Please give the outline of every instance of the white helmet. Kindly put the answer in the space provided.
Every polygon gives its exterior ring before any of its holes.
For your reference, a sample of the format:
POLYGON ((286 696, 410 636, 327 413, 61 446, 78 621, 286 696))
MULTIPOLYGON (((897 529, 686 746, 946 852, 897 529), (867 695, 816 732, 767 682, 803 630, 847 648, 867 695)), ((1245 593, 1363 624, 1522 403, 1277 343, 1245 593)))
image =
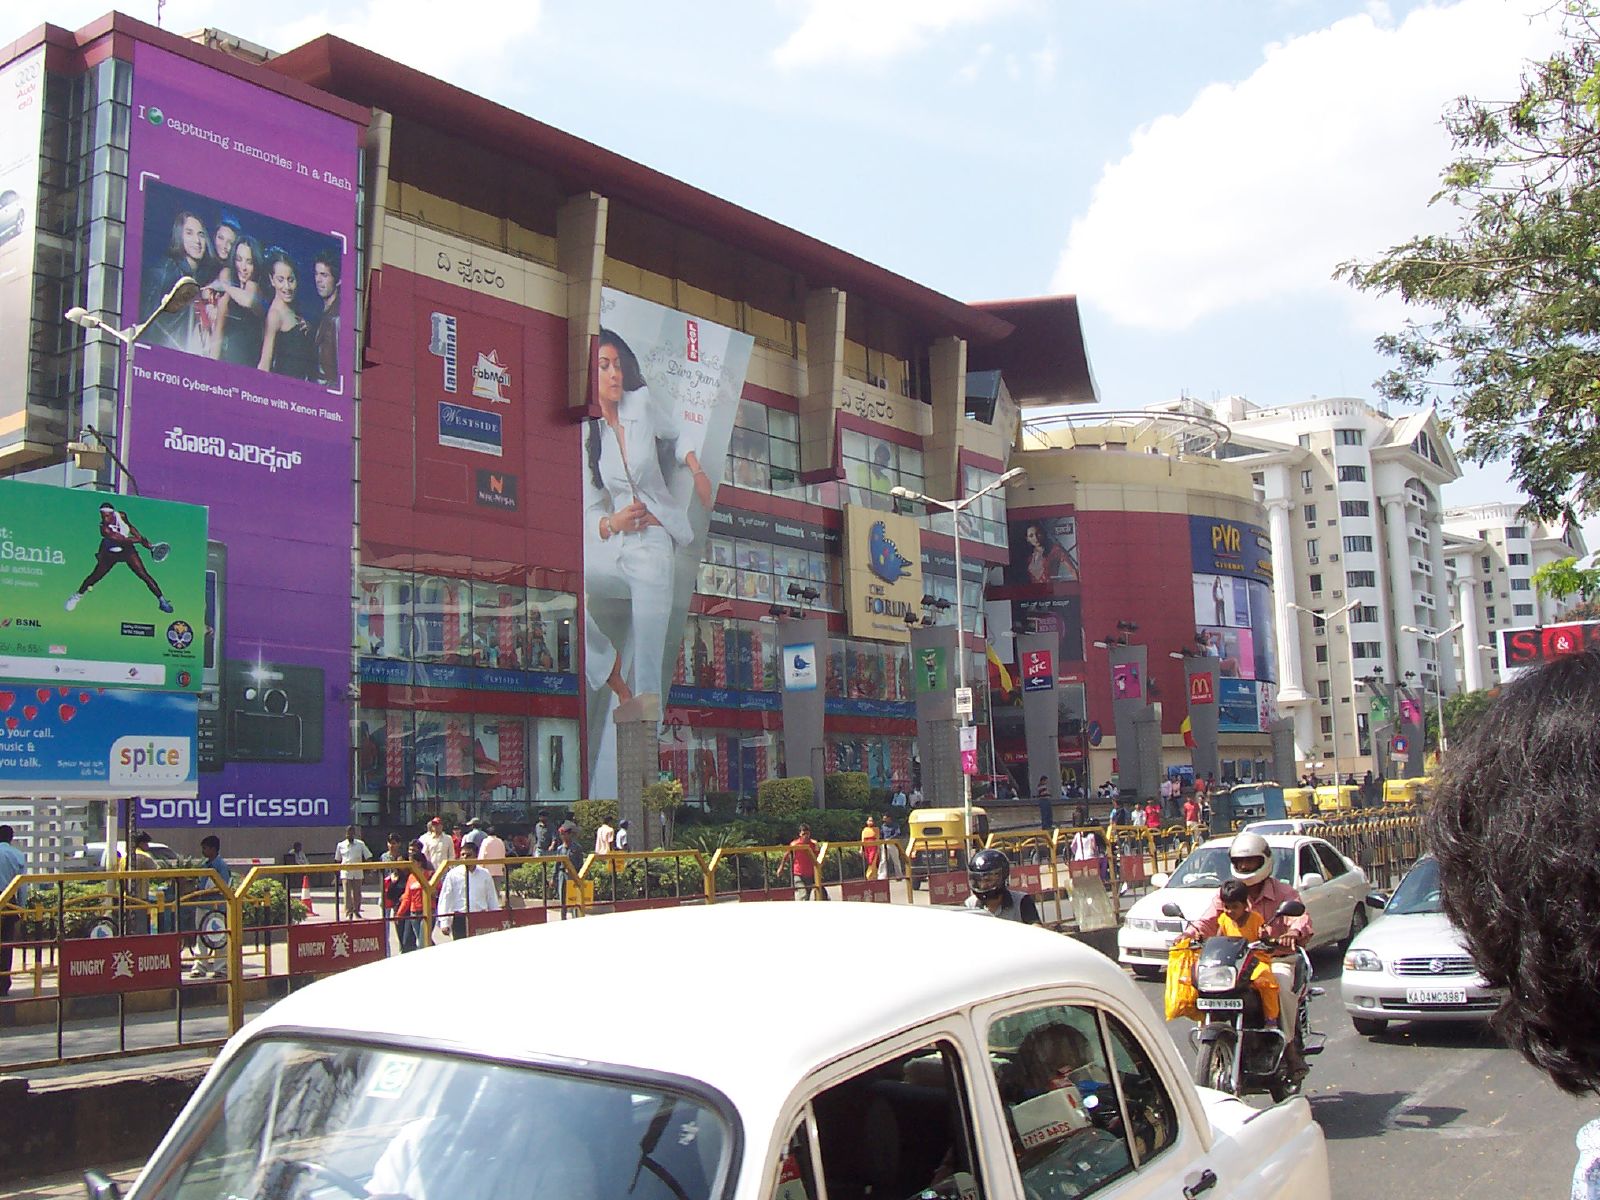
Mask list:
POLYGON ((1248 886, 1262 882, 1271 874, 1272 864, 1271 850, 1264 838, 1257 833, 1245 832, 1236 836, 1229 848, 1232 878, 1248 886))

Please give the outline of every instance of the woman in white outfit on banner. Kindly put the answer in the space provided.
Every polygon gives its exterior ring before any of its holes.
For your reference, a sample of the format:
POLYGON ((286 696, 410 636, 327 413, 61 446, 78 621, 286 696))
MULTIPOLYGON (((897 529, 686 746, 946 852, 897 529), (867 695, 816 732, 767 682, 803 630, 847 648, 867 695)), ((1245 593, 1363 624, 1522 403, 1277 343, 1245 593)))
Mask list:
POLYGON ((677 415, 650 395, 634 353, 615 332, 600 330, 596 367, 600 417, 589 421, 586 436, 585 591, 586 676, 591 691, 609 689, 602 730, 590 732, 597 745, 590 794, 607 798, 616 791, 615 728, 612 717, 617 705, 637 695, 654 695, 664 703, 663 671, 674 592, 674 551, 694 541, 686 505, 673 495, 672 477, 686 469, 692 478, 694 495, 709 508, 712 486, 694 451, 680 452, 677 415))

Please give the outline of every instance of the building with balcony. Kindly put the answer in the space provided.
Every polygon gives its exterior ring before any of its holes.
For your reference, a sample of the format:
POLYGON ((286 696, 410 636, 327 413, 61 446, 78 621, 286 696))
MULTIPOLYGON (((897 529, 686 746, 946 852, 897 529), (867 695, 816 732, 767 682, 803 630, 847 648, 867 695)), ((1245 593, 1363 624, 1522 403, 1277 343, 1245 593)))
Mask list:
POLYGON ((1227 425, 1231 437, 1217 452, 1251 472, 1257 499, 1267 507, 1273 555, 1281 676, 1276 703, 1294 719, 1302 768, 1358 773, 1377 766, 1370 735, 1367 689, 1358 682, 1369 677, 1418 688, 1455 690, 1455 639, 1430 637, 1450 627, 1452 595, 1446 567, 1442 489, 1462 474, 1435 413, 1423 410, 1396 416, 1357 398, 1319 399, 1274 406, 1261 406, 1237 396, 1208 405, 1185 398, 1161 409, 1204 413, 1227 425))
POLYGON ((1522 514, 1521 506, 1507 502, 1448 508, 1444 519, 1446 567, 1451 585, 1451 621, 1463 622, 1463 654, 1454 684, 1462 690, 1475 691, 1500 681, 1503 636, 1508 630, 1532 628, 1555 623, 1565 605, 1539 593, 1531 577, 1538 568, 1561 559, 1588 556, 1588 547, 1577 525, 1555 526, 1522 514))

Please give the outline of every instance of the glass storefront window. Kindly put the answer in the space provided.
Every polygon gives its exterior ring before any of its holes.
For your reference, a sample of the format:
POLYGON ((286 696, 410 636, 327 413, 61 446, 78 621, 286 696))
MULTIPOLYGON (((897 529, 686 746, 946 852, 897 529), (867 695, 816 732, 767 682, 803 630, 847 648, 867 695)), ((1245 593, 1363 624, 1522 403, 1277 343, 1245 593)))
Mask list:
POLYGON ((748 800, 753 800, 760 781, 776 775, 779 758, 778 736, 775 732, 669 725, 664 729, 659 742, 658 768, 683 783, 686 797, 702 802, 710 792, 727 792, 748 800))
POLYGON ((866 772, 871 788, 890 791, 897 785, 909 788, 914 778, 913 759, 914 742, 912 738, 876 735, 843 734, 826 736, 825 740, 829 770, 866 772))
POLYGON ((831 639, 826 667, 825 695, 844 698, 907 701, 915 699, 911 677, 909 646, 893 645, 856 639, 831 639))
POLYGON ((416 660, 471 665, 471 583, 465 580, 447 577, 417 575, 413 607, 413 639, 410 656, 416 660))
POLYGON ((889 494, 895 486, 904 486, 919 492, 925 489, 922 451, 853 430, 845 430, 840 432, 840 455, 850 502, 885 511, 893 510, 894 501, 889 494))
POLYGON ((362 655, 491 668, 570 673, 575 670, 577 597, 571 593, 484 581, 476 581, 362 566, 359 579, 358 634, 362 655))
POLYGON ((793 603, 788 587, 815 588, 819 594, 807 607, 825 611, 839 611, 843 608, 839 558, 822 553, 727 536, 710 536, 700 569, 697 586, 700 594, 749 600, 764 603, 793 603))
POLYGON ((673 682, 677 684, 702 688, 721 688, 751 691, 774 691, 778 689, 779 651, 777 630, 769 623, 696 615, 691 615, 687 622, 673 682))
POLYGON ((361 653, 369 657, 392 658, 409 658, 413 637, 411 608, 412 586, 410 573, 363 567, 360 573, 359 587, 358 636, 361 653))
POLYGON ((575 671, 576 598, 573 594, 536 588, 527 590, 528 625, 528 652, 523 669, 569 673, 575 671))

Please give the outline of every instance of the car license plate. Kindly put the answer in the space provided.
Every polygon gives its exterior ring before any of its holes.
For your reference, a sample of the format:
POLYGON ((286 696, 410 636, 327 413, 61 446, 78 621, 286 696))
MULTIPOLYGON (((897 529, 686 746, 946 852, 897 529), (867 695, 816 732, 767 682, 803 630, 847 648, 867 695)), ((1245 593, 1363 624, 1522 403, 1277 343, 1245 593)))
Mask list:
POLYGON ((1197 1008, 1203 1010, 1243 1010, 1243 998, 1225 998, 1199 997, 1196 1002, 1197 1008))
POLYGON ((1407 988, 1405 1001, 1409 1004, 1455 1004, 1464 1005, 1468 1001, 1465 988, 1407 988))

